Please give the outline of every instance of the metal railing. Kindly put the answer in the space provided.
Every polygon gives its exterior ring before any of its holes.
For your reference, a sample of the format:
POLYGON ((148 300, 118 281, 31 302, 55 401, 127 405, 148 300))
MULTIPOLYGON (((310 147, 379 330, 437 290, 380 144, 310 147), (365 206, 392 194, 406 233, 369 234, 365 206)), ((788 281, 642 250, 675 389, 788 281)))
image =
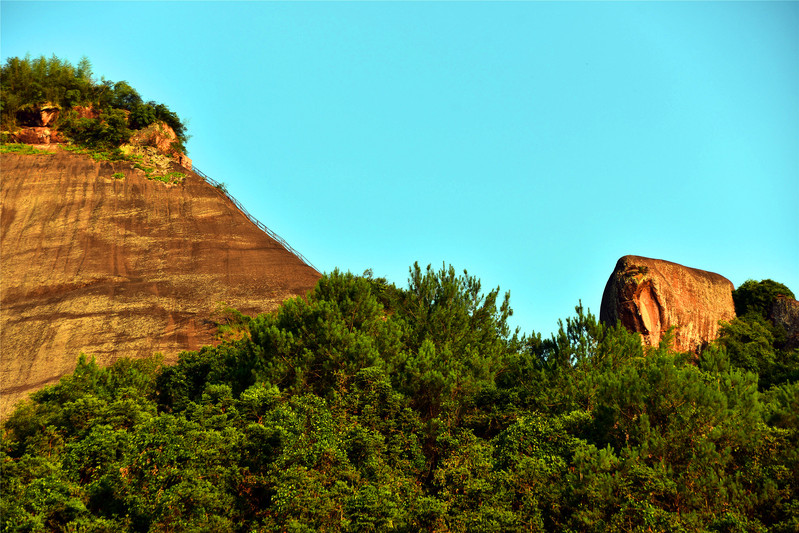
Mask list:
POLYGON ((192 171, 213 186, 229 200, 233 203, 235 207, 260 229, 276 241, 288 251, 297 257, 307 265, 313 269, 318 273, 320 272, 308 259, 299 252, 291 247, 285 240, 267 227, 247 211, 227 190, 224 184, 215 180, 203 172, 194 165, 192 165, 192 171))

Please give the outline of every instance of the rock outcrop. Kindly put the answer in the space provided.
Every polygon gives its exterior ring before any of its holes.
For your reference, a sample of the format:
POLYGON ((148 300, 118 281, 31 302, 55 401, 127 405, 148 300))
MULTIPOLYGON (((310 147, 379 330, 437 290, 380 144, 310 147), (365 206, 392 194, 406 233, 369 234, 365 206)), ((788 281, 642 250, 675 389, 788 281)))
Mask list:
POLYGON ((52 103, 45 103, 23 109, 17 112, 17 119, 22 126, 37 127, 46 127, 54 124, 60 113, 60 108, 52 103))
POLYGON ((25 127, 16 132, 11 135, 11 141, 20 143, 40 145, 41 144, 57 144, 67 142, 61 133, 48 127, 25 127))
POLYGON ((674 348, 683 351, 695 351, 717 337, 720 321, 730 321, 736 317, 732 298, 733 284, 721 275, 662 260, 633 256, 623 256, 618 262, 605 287, 600 310, 600 320, 612 325, 619 321, 628 329, 641 334, 644 344, 657 347, 665 331, 674 326, 674 348))
POLYGON ((187 174, 180 186, 149 180, 129 162, 97 162, 87 156, 57 150, 51 155, 0 154, 2 177, 0 184, 0 254, 1 260, 0 329, 0 417, 6 416, 17 400, 72 371, 81 351, 106 365, 122 357, 144 357, 160 351, 168 362, 175 361, 179 352, 215 343, 217 313, 221 302, 251 315, 272 310, 287 298, 307 293, 321 275, 248 220, 227 196, 195 174, 175 165, 174 170, 187 174))
POLYGON ((70 109, 76 112, 78 118, 94 119, 98 119, 100 116, 100 111, 90 106, 89 107, 83 106, 74 106, 70 109))
POLYGON ((192 167, 192 160, 174 147, 177 142, 177 135, 171 127, 161 121, 150 125, 134 133, 131 137, 130 144, 136 146, 148 146, 156 148, 160 153, 168 155, 173 158, 182 166, 190 170, 192 167))
MULTIPOLYGON (((15 131, 10 133, 9 140, 13 142, 36 145, 62 144, 68 142, 67 138, 54 127, 61 110, 56 106, 45 104, 18 112, 18 119, 22 127, 15 131)), ((173 158, 179 165, 188 170, 192 170, 192 161, 187 155, 176 148, 178 141, 176 133, 170 126, 163 122, 157 122, 134 132, 129 141, 129 146, 140 147, 153 147, 160 153, 173 158)), ((101 112, 91 107, 75 106, 66 111, 75 113, 77 117, 88 119, 100 119, 101 112)), ((129 115, 128 111, 124 112, 129 115)))
POLYGON ((791 349, 799 348, 799 301, 783 296, 778 296, 773 303, 769 314, 769 318, 773 324, 784 329, 787 335, 787 343, 786 348, 791 349))
POLYGON ((59 115, 60 111, 59 107, 53 106, 46 106, 41 108, 40 112, 41 120, 41 125, 45 127, 54 124, 59 115))

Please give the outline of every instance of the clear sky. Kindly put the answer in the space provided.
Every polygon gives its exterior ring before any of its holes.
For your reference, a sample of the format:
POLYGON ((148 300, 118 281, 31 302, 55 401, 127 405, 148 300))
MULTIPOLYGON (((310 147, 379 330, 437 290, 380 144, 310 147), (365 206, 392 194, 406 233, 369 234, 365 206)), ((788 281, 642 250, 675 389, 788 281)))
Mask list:
POLYGON ((720 273, 737 285, 750 278, 778 280, 799 294, 799 2, 640 3, 454 2, 106 2, 3 2, 0 51, 2 57, 56 55, 75 64, 86 55, 97 77, 127 81, 147 99, 165 103, 189 124, 189 155, 200 169, 221 182, 255 216, 301 252, 321 271, 368 269, 404 287, 411 263, 455 266, 481 278, 484 286, 510 290, 515 326, 549 335, 559 318, 570 316, 579 300, 597 314, 603 288, 618 258, 627 254, 654 257, 720 273))

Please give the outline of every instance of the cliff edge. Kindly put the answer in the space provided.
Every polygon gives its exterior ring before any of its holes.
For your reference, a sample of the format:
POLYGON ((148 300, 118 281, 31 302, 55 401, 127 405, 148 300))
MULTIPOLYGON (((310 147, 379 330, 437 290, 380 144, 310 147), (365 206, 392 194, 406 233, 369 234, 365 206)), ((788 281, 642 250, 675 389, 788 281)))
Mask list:
POLYGON ((192 172, 175 164, 174 170, 186 174, 182 184, 167 184, 149 179, 129 162, 98 162, 88 157, 56 149, 52 155, 1 154, 0 211, 0 417, 5 417, 19 399, 73 371, 77 357, 82 351, 105 366, 122 357, 144 357, 160 351, 168 362, 176 361, 178 353, 214 343, 216 330, 214 319, 221 301, 249 315, 272 310, 289 297, 306 294, 321 275, 256 226, 223 193, 192 172))

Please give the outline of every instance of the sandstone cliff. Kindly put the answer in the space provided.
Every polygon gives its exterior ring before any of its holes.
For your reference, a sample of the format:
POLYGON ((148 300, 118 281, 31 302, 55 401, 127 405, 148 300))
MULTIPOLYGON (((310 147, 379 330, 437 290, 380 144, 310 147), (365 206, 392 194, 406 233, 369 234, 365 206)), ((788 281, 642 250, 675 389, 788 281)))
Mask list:
POLYGON ((703 345, 716 338, 719 328, 719 321, 730 321, 736 317, 732 298, 733 284, 725 278, 717 274, 687 267, 666 261, 635 256, 623 256, 618 262, 605 287, 600 310, 600 318, 604 323, 615 324, 619 319, 626 328, 641 333, 645 345, 658 346, 664 332, 675 326, 674 348, 684 351, 696 351, 703 345))
POLYGON ((214 342, 215 326, 213 318, 221 301, 250 314, 273 310, 286 298, 307 293, 320 275, 251 222, 223 193, 186 168, 174 167, 187 175, 181 186, 146 179, 143 173, 125 162, 96 162, 88 157, 58 150, 52 155, 0 154, 2 168, 0 230, 1 283, 0 288, 0 416, 6 416, 13 404, 29 392, 53 382, 73 370, 79 352, 95 356, 104 365, 124 356, 139 357, 162 351, 167 361, 175 361, 179 352, 214 342))

